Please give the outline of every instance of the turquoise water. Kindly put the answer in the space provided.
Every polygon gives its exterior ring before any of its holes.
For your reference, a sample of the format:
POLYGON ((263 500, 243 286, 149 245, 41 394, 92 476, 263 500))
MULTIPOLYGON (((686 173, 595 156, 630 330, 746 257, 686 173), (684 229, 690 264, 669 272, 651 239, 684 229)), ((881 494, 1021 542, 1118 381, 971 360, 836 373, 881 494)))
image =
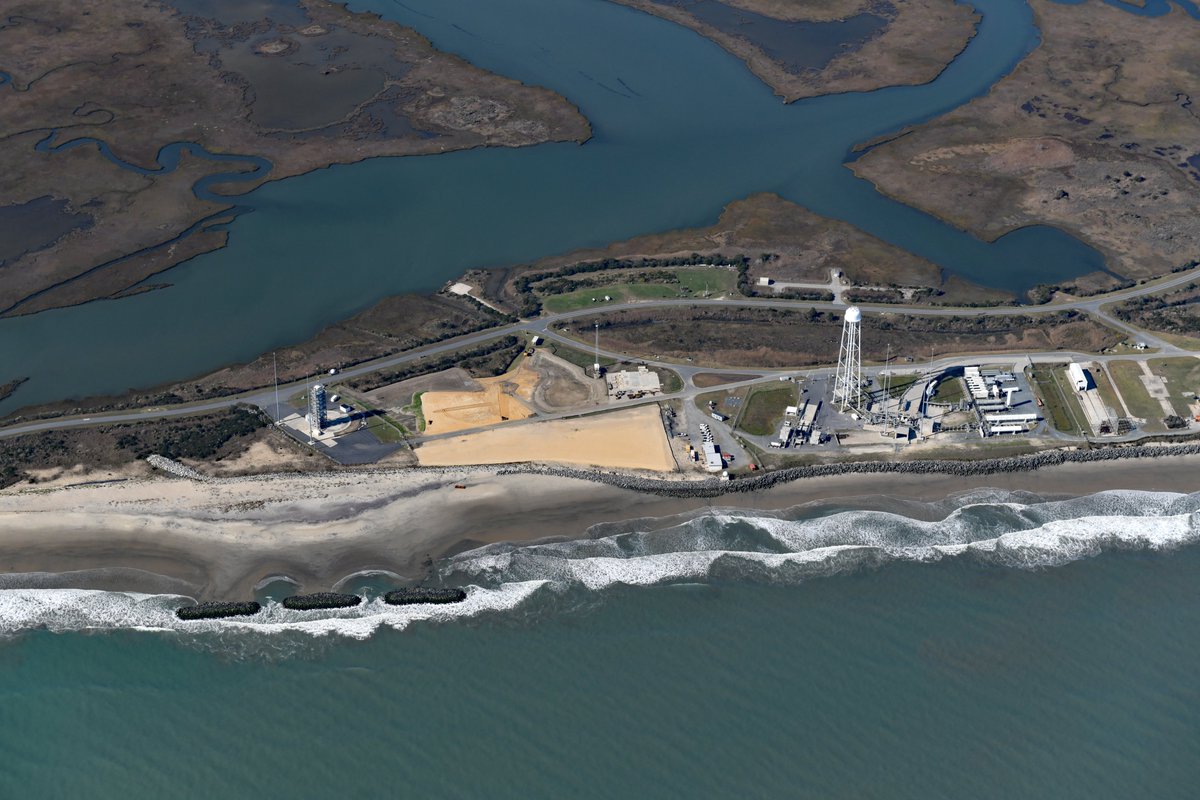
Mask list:
MULTIPOLYGON (((32 631, 0 645, 0 797, 258 797, 385 796, 477 797, 1114 798, 1192 798, 1200 775, 1200 593, 1196 586, 1200 498, 1132 493, 1048 504, 1002 495, 906 510, 909 516, 828 509, 781 519, 700 520, 649 538, 632 532, 602 541, 467 554, 443 571, 480 579, 474 597, 549 570, 548 555, 576 565, 520 600, 438 623, 393 621, 361 639, 228 627, 198 636, 125 630, 89 635, 32 631), (706 578, 691 574, 687 555, 714 548, 728 555, 706 578), (875 542, 852 562, 828 549, 834 542, 875 542), (795 553, 793 570, 766 556, 771 551, 795 553), (652 572, 672 585, 630 586, 652 572), (952 555, 953 543, 970 541, 976 549, 952 555), (1004 532, 1011 538, 996 544, 979 538, 1004 532)), ((89 611, 93 625, 122 625, 112 603, 89 611)), ((2 592, 8 620, 37 594, 2 592)), ((43 592, 41 622, 55 629, 67 619, 44 613, 54 598, 43 592)), ((146 613, 123 621, 153 624, 146 613)))
MULTIPOLYGON (((0 797, 482 797, 1192 798, 1200 777, 1200 590, 1200 497, 1126 491, 1055 503, 1030 495, 983 492, 930 505, 886 500, 768 512, 717 513, 655 525, 653 535, 627 523, 580 542, 484 548, 436 565, 439 581, 469 587, 466 604, 439 609, 389 608, 374 599, 351 612, 300 615, 274 604, 251 622, 179 623, 171 613, 185 598, 68 590, 0 589, 0 797)), ((170 272, 173 290, 0 323, 0 373, 32 374, 30 398, 115 389, 186 375, 299 338, 389 292, 434 286, 469 265, 505 263, 641 232, 710 221, 727 200, 766 188, 846 219, 988 282, 1028 280, 1051 252, 1069 274, 1086 266, 1076 243, 1045 229, 1024 231, 989 247, 877 196, 840 166, 850 143, 951 107, 987 89, 1035 40, 1027 7, 1007 0, 980 0, 986 23, 968 51, 935 85, 782 106, 732 59, 684 30, 596 0, 376 4, 483 66, 563 91, 598 125, 591 143, 370 162, 263 187, 232 229, 231 247, 170 272), (315 297, 304 280, 324 270, 345 278, 315 297)), ((387 583, 375 577, 351 585, 377 596, 387 583)))
POLYGON ((578 105, 594 126, 595 138, 583 146, 562 143, 517 150, 481 150, 420 158, 378 159, 267 185, 237 202, 253 209, 230 226, 230 245, 152 280, 173 283, 170 289, 0 322, 0 375, 31 377, 0 409, 1 414, 30 403, 145 386, 198 374, 302 339, 392 293, 432 289, 470 267, 503 265, 645 233, 713 222, 728 201, 771 190, 829 216, 844 219, 967 277, 1013 290, 1102 268, 1101 255, 1055 229, 1023 228, 989 245, 880 195, 843 166, 854 144, 936 115, 985 92, 1038 41, 1028 6, 1008 0, 979 0, 984 23, 968 48, 933 84, 827 97, 785 106, 737 60, 687 29, 602 0, 458 0, 371 1, 351 4, 412 25, 444 49, 463 55, 483 68, 553 89, 578 105))

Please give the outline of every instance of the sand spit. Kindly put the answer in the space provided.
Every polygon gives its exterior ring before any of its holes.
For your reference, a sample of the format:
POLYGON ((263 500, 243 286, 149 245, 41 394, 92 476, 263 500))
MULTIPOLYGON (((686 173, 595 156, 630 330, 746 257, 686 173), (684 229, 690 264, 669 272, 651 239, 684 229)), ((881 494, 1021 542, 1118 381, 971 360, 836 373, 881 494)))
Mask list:
MULTIPOLYGON (((963 475, 907 472, 826 475, 718 497, 666 497, 579 478, 525 472, 509 474, 495 468, 317 473, 218 479, 203 483, 173 478, 144 479, 52 489, 34 488, 0 494, 0 573, 0 588, 51 585, 161 592, 167 589, 203 600, 249 597, 263 577, 284 574, 295 580, 298 593, 332 589, 345 576, 362 570, 381 570, 416 579, 424 575, 429 560, 488 542, 585 537, 595 525, 634 522, 645 531, 676 523, 680 514, 691 515, 717 509, 779 510, 811 502, 836 502, 853 507, 891 505, 883 499, 932 500, 983 488, 1033 492, 1045 496, 1078 496, 1112 488, 1188 492, 1200 491, 1200 455, 1193 453, 1155 458, 1058 464, 1030 472, 963 475)), ((708 482, 678 480, 679 489, 708 482)))

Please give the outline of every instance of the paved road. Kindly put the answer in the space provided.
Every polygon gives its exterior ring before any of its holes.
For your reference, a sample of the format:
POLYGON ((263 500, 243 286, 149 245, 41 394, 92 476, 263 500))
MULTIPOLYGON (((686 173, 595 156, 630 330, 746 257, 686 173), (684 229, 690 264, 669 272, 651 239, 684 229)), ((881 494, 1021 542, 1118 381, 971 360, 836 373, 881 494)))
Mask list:
MULTIPOLYGON (((493 328, 364 363, 340 372, 337 380, 345 380, 479 344, 501 336, 529 331, 586 351, 586 345, 557 333, 552 327, 576 318, 624 310, 698 306, 753 307, 792 309, 840 310, 848 307, 846 303, 733 297, 717 299, 667 299, 611 304, 555 314, 493 328)), ((1101 310, 1101 306, 1170 289, 1200 279, 1200 267, 1139 286, 1101 296, 1077 299, 1041 306, 953 307, 888 304, 858 304, 865 313, 908 313, 928 316, 1035 315, 1070 310, 1083 311, 1159 350, 1159 355, 1200 355, 1174 345, 1124 323, 1101 310)), ((39 421, 0 428, 0 439, 43 431, 154 420, 198 414, 248 403, 269 410, 274 404, 274 390, 269 388, 207 401, 39 421)), ((632 360, 673 369, 684 378, 688 400, 699 392, 692 384, 692 377, 699 372, 727 374, 820 374, 822 370, 797 370, 721 369, 636 358, 602 348, 601 354, 617 360, 632 360)), ((1119 356, 1097 356, 1092 354, 1057 351, 1027 354, 1036 361, 1060 361, 1067 358, 1106 361, 1119 356)), ((940 368, 978 363, 982 355, 992 361, 1012 358, 1012 354, 979 354, 939 360, 934 365, 940 368)), ((279 385, 279 394, 285 398, 305 387, 308 379, 279 385)), ((562 416, 578 415, 576 411, 562 416)))

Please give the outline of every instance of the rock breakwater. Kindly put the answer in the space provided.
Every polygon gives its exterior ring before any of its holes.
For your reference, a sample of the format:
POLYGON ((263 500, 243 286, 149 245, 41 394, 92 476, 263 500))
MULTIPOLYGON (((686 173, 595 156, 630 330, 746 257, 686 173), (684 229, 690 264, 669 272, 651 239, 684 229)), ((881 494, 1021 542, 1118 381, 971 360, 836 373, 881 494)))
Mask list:
POLYGON ((215 619, 244 616, 251 616, 258 613, 261 609, 261 605, 253 600, 248 602, 209 602, 191 606, 182 607, 176 610, 176 616, 182 620, 192 620, 215 619))
POLYGON ((294 595, 286 598, 281 602, 285 608, 293 610, 312 610, 346 608, 358 606, 362 601, 362 597, 352 594, 347 594, 326 592, 303 595, 294 595))
POLYGON ((710 498, 728 494, 760 491, 797 480, 855 474, 924 474, 968 477, 1029 471, 1066 464, 1101 462, 1200 454, 1200 442, 1185 445, 1112 447, 1083 450, 1048 450, 1026 455, 973 461, 941 460, 937 459, 902 461, 844 462, 793 467, 728 481, 713 479, 694 480, 662 479, 615 472, 579 470, 570 468, 528 465, 514 465, 501 468, 497 474, 537 474, 589 480, 648 494, 681 498, 710 498))
POLYGON ((385 594, 384 599, 387 604, 394 605, 427 604, 438 604, 455 603, 465 601, 467 596, 466 592, 460 588, 439 588, 411 587, 391 591, 385 594))

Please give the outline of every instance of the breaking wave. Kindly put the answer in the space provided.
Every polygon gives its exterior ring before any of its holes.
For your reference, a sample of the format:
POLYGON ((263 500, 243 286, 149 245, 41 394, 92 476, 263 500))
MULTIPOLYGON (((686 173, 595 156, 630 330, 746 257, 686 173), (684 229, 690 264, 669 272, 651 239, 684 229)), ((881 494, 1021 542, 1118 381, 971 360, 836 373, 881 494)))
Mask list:
MULTIPOLYGON (((1115 491, 1069 500, 1027 503, 997 492, 956 497, 959 503, 939 518, 917 519, 893 512, 852 510, 794 516, 724 511, 693 519, 671 528, 650 533, 632 531, 586 540, 527 545, 497 544, 457 555, 441 568, 446 581, 498 586, 514 581, 543 581, 563 587, 575 585, 594 591, 617 585, 652 585, 713 580, 789 583, 895 561, 928 562, 960 557, 1003 567, 1042 568, 1057 566, 1114 549, 1162 550, 1200 540, 1200 495, 1115 491)), ((930 510, 946 510, 946 503, 929 506, 930 510)))
MULTIPOLYGON (((220 649, 251 634, 293 634, 292 640, 345 637, 365 640, 381 628, 403 630, 417 622, 445 623, 521 611, 521 618, 592 603, 598 592, 614 586, 646 586, 716 581, 788 584, 899 561, 934 562, 955 557, 998 567, 1050 568, 1111 550, 1166 550, 1200 541, 1200 495, 1115 490, 1080 498, 1048 501, 1028 494, 988 491, 961 495, 933 504, 890 500, 871 510, 807 506, 780 512, 721 510, 673 520, 595 526, 589 539, 528 544, 494 544, 453 556, 438 566, 438 577, 443 584, 465 586, 468 596, 464 603, 441 606, 389 606, 376 596, 356 608, 313 612, 291 611, 272 601, 255 617, 185 622, 175 618, 175 609, 192 601, 176 596, 75 589, 0 589, 0 637, 41 628, 52 632, 134 630, 175 632, 220 649)), ((250 637, 278 641, 282 637, 250 637)))

